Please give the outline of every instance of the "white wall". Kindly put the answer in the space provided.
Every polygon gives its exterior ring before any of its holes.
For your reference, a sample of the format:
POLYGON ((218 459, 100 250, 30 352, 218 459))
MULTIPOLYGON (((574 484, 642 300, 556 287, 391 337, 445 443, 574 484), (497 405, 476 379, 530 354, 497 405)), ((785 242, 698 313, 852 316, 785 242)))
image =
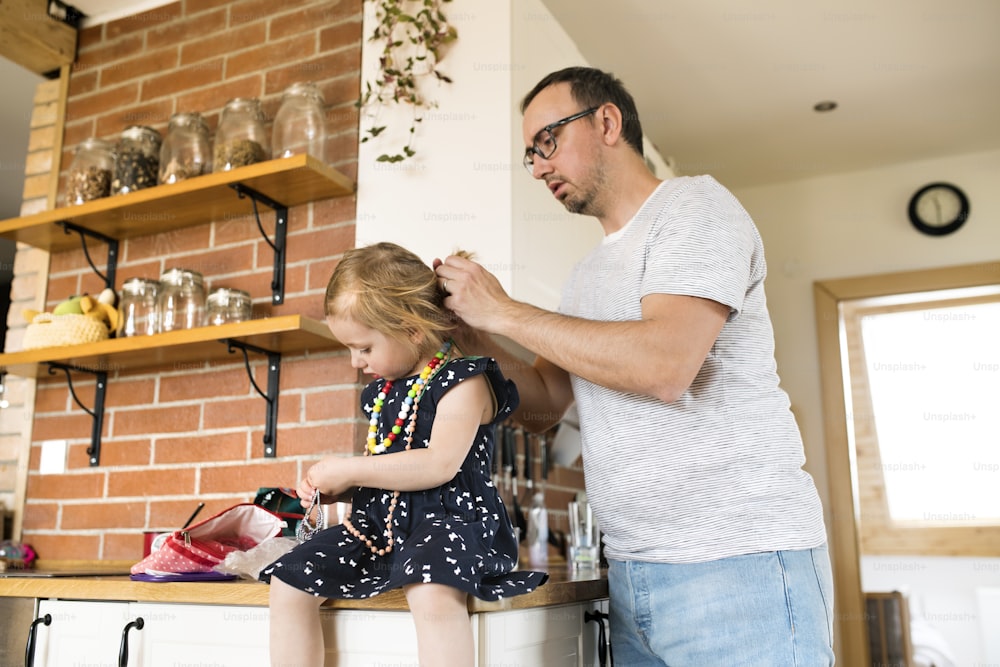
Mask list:
MULTIPOLYGON (((997 260, 1000 255, 1000 191, 995 186, 1000 173, 1000 152, 993 151, 891 166, 883 168, 734 191, 754 218, 764 240, 769 271, 765 285, 776 338, 776 355, 783 386, 790 396, 804 436, 808 470, 813 474, 825 503, 828 498, 818 355, 814 318, 813 283, 820 280, 997 260), (971 201, 971 214, 965 225, 949 237, 931 237, 918 233, 909 223, 906 212, 909 198, 921 185, 942 179, 962 187, 971 201)), ((934 576, 918 576, 925 571, 885 568, 876 572, 874 560, 865 558, 865 586, 883 589, 891 585, 909 590, 926 604, 925 611, 942 619, 955 612, 954 602, 975 600, 967 564, 961 559, 937 559, 921 561, 934 576), (934 582, 954 582, 953 594, 945 598, 925 587, 934 582)), ((966 634, 975 632, 976 623, 965 616, 963 621, 944 625, 951 643, 972 651, 966 634)), ((970 607, 961 612, 976 616, 976 608, 970 607)))

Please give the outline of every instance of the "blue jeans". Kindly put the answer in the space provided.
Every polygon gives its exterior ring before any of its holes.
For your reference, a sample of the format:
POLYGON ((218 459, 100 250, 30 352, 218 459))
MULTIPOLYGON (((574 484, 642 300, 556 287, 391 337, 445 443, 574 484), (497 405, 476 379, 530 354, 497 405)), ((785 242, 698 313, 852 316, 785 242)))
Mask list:
POLYGON ((611 645, 615 667, 828 667, 834 664, 832 642, 833 594, 832 575, 827 546, 809 550, 766 552, 692 564, 669 564, 634 561, 609 561, 611 645))

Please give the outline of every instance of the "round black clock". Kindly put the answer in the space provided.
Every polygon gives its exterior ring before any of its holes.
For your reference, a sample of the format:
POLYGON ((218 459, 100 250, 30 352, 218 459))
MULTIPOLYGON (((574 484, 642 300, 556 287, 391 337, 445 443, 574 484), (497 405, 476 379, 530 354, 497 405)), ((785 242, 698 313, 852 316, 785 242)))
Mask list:
POLYGON ((941 182, 928 184, 917 190, 910 200, 908 210, 909 219, 915 228, 926 234, 937 236, 947 235, 959 229, 967 220, 970 208, 968 199, 962 190, 952 184, 941 182))

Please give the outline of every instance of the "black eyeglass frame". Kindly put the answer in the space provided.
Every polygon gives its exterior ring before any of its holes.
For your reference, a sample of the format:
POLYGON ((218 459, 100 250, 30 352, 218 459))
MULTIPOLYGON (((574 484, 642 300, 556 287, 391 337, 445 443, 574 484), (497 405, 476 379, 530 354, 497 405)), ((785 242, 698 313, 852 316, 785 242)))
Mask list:
POLYGON ((602 105, 598 105, 556 121, 545 126, 536 133, 531 147, 525 149, 525 153, 522 161, 526 169, 531 173, 533 172, 533 164, 534 160, 533 155, 537 155, 544 159, 550 159, 558 147, 556 137, 552 130, 594 113, 600 109, 602 105), (545 133, 549 134, 552 144, 552 150, 546 155, 538 146, 538 138, 545 133))

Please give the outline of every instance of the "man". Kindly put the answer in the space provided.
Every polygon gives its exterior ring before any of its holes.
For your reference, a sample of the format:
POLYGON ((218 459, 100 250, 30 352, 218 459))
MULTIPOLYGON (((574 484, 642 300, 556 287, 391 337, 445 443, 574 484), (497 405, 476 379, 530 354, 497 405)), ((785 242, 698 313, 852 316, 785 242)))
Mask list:
POLYGON ((591 68, 568 68, 545 77, 522 101, 525 165, 570 212, 595 217, 604 229, 605 240, 574 268, 557 314, 510 299, 494 277, 473 261, 453 256, 436 266, 450 307, 473 329, 464 345, 502 358, 505 373, 516 381, 523 401, 519 421, 539 431, 554 425, 575 399, 580 417, 587 493, 605 536, 605 554, 609 562, 612 644, 617 665, 728 666, 832 665, 832 581, 820 502, 811 478, 801 469, 804 459, 801 438, 776 372, 772 330, 763 289, 766 268, 761 240, 752 220, 736 199, 710 176, 658 180, 642 157, 642 130, 632 97, 612 75, 591 68), (533 366, 511 359, 480 331, 505 336, 538 355, 533 366))

